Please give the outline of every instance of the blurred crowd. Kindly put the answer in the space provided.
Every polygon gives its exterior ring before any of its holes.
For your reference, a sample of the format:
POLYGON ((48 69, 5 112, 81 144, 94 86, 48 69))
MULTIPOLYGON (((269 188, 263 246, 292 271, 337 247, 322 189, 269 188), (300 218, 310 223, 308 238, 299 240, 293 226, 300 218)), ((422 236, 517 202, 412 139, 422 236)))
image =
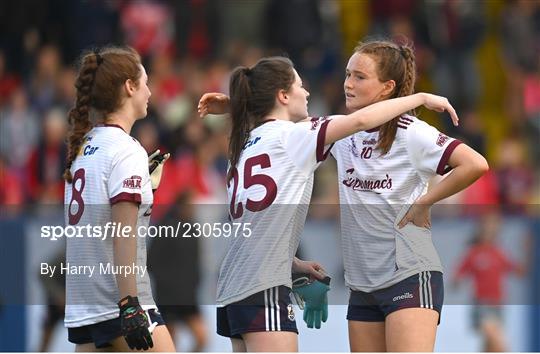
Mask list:
MULTIPOLYGON (((461 127, 453 128, 448 118, 421 111, 420 116, 450 135, 458 137, 486 155, 492 170, 472 187, 450 202, 454 203, 500 205, 508 212, 526 212, 539 203, 540 119, 540 0, 490 1, 462 0, 379 0, 375 1, 293 0, 221 1, 211 0, 159 1, 100 1, 22 0, 0 4, 0 204, 19 207, 62 203, 67 113, 74 103, 76 66, 77 59, 83 50, 112 43, 131 45, 143 56, 152 93, 148 117, 137 123, 132 133, 150 153, 157 148, 173 153, 156 197, 156 204, 171 205, 187 190, 194 203, 226 203, 224 181, 227 163, 228 117, 218 116, 200 119, 196 111, 197 101, 203 92, 228 90, 228 74, 236 65, 252 65, 263 55, 287 55, 294 61, 310 92, 310 114, 317 115, 344 113, 342 87, 344 66, 357 41, 370 36, 401 39, 405 36, 414 42, 420 78, 416 89, 448 96, 461 116, 461 127)), ((319 172, 315 194, 318 203, 336 202, 335 168, 328 162, 319 172)))
MULTIPOLYGON (((462 119, 459 128, 453 127, 447 116, 420 110, 419 116, 449 135, 458 137, 488 158, 491 170, 472 186, 446 202, 451 213, 477 213, 484 205, 500 208, 504 215, 539 215, 540 187, 540 0, 217 0, 148 1, 108 0, 65 1, 61 0, 0 1, 0 218, 32 215, 31 211, 45 205, 62 205, 64 189, 63 173, 66 155, 65 141, 68 112, 74 104, 77 60, 83 51, 109 44, 125 44, 133 47, 142 55, 152 93, 148 117, 136 123, 132 133, 149 153, 158 148, 173 155, 166 165, 160 187, 156 193, 153 222, 174 222, 179 218, 194 220, 193 211, 187 205, 226 204, 225 182, 229 126, 227 116, 211 116, 201 119, 197 113, 197 102, 204 92, 227 92, 229 72, 238 65, 251 65, 265 55, 287 55, 292 59, 310 92, 309 107, 312 116, 345 113, 343 94, 344 67, 356 44, 363 38, 378 37, 411 40, 414 44, 419 76, 416 89, 447 96, 462 119)), ((335 218, 339 210, 335 162, 327 161, 317 172, 313 203, 325 206, 311 209, 311 218, 335 218)), ((207 341, 202 323, 191 323, 198 351, 207 341)), ((189 258, 192 265, 197 263, 198 246, 194 244, 180 260, 189 258)), ((195 293, 199 274, 191 281, 195 293)), ((175 265, 173 269, 193 269, 189 266, 175 265)), ((483 220, 478 218, 480 234, 483 220)))

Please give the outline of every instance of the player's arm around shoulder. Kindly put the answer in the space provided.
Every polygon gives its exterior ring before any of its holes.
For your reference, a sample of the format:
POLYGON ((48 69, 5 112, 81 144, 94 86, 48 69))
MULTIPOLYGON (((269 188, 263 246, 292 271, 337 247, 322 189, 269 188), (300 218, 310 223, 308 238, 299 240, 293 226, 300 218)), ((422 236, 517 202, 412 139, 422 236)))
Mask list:
POLYGON ((457 125, 459 120, 455 110, 445 97, 435 95, 426 93, 418 93, 407 96, 380 101, 360 109, 346 116, 333 116, 328 128, 326 136, 325 144, 330 144, 342 139, 357 132, 374 128, 384 124, 401 115, 422 105, 431 110, 442 112, 446 111, 449 113, 454 125, 457 125))

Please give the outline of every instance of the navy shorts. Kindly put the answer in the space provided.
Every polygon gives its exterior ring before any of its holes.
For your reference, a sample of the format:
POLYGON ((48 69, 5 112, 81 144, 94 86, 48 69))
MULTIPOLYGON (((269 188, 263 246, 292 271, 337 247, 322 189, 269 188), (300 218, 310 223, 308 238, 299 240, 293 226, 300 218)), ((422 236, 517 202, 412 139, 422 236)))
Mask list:
POLYGON ((373 322, 383 322, 389 314, 398 310, 408 308, 426 308, 436 310, 439 314, 439 324, 444 296, 444 289, 442 273, 434 271, 425 271, 407 278, 402 281, 387 288, 375 291, 370 293, 359 291, 351 291, 347 315, 347 320, 373 322))
MULTIPOLYGON (((94 343, 96 348, 103 348, 110 347, 113 340, 121 336, 122 336, 121 331, 120 318, 117 318, 105 321, 94 324, 81 327, 68 328, 68 340, 73 343, 78 344, 83 344, 94 343)), ((165 324, 160 313, 153 309, 146 311, 152 323, 157 322, 158 326, 165 324)))
POLYGON ((263 291, 250 296, 247 298, 223 307, 217 307, 217 333, 222 336, 241 339, 243 333, 254 332, 279 331, 288 331, 298 333, 292 304, 290 296, 290 288, 283 286, 277 286, 263 291))

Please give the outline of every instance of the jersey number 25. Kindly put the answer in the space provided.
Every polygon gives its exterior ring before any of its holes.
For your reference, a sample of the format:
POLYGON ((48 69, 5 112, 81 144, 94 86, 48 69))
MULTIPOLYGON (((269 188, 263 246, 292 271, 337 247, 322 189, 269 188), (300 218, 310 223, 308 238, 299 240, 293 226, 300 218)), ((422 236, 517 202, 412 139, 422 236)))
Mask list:
MULTIPOLYGON (((261 174, 253 174, 253 166, 260 166, 262 170, 271 167, 271 162, 268 154, 261 154, 247 159, 244 164, 243 185, 245 189, 255 185, 262 185, 266 190, 265 196, 260 201, 255 201, 248 198, 245 204, 246 209, 253 212, 257 212, 265 209, 273 203, 277 195, 277 186, 274 180, 269 175, 261 174)), ((242 202, 236 203, 236 195, 238 190, 239 178, 239 174, 236 167, 232 167, 232 179, 234 183, 230 205, 230 212, 231 218, 235 219, 240 218, 243 214, 243 206, 242 202)))

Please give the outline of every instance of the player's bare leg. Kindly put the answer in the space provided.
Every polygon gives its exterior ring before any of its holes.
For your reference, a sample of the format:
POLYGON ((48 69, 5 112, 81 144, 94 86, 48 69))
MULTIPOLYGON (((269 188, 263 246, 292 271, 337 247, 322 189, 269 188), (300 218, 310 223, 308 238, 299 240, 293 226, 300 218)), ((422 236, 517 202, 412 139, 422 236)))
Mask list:
POLYGON ((176 338, 176 323, 174 322, 169 322, 171 323, 166 323, 166 326, 169 333, 174 343, 174 342, 176 338))
POLYGON ((232 348, 233 352, 247 352, 246 346, 243 339, 233 338, 231 338, 231 340, 232 348))
POLYGON ((423 308, 408 308, 393 312, 386 317, 386 346, 388 351, 393 352, 432 352, 434 347, 439 316, 438 312, 434 310, 423 308))
POLYGON ((385 323, 383 322, 348 321, 350 352, 386 352, 385 333, 385 323))
POLYGON ((284 331, 276 331, 274 332, 256 332, 246 333, 242 335, 248 352, 298 352, 298 342, 297 333, 284 331))

